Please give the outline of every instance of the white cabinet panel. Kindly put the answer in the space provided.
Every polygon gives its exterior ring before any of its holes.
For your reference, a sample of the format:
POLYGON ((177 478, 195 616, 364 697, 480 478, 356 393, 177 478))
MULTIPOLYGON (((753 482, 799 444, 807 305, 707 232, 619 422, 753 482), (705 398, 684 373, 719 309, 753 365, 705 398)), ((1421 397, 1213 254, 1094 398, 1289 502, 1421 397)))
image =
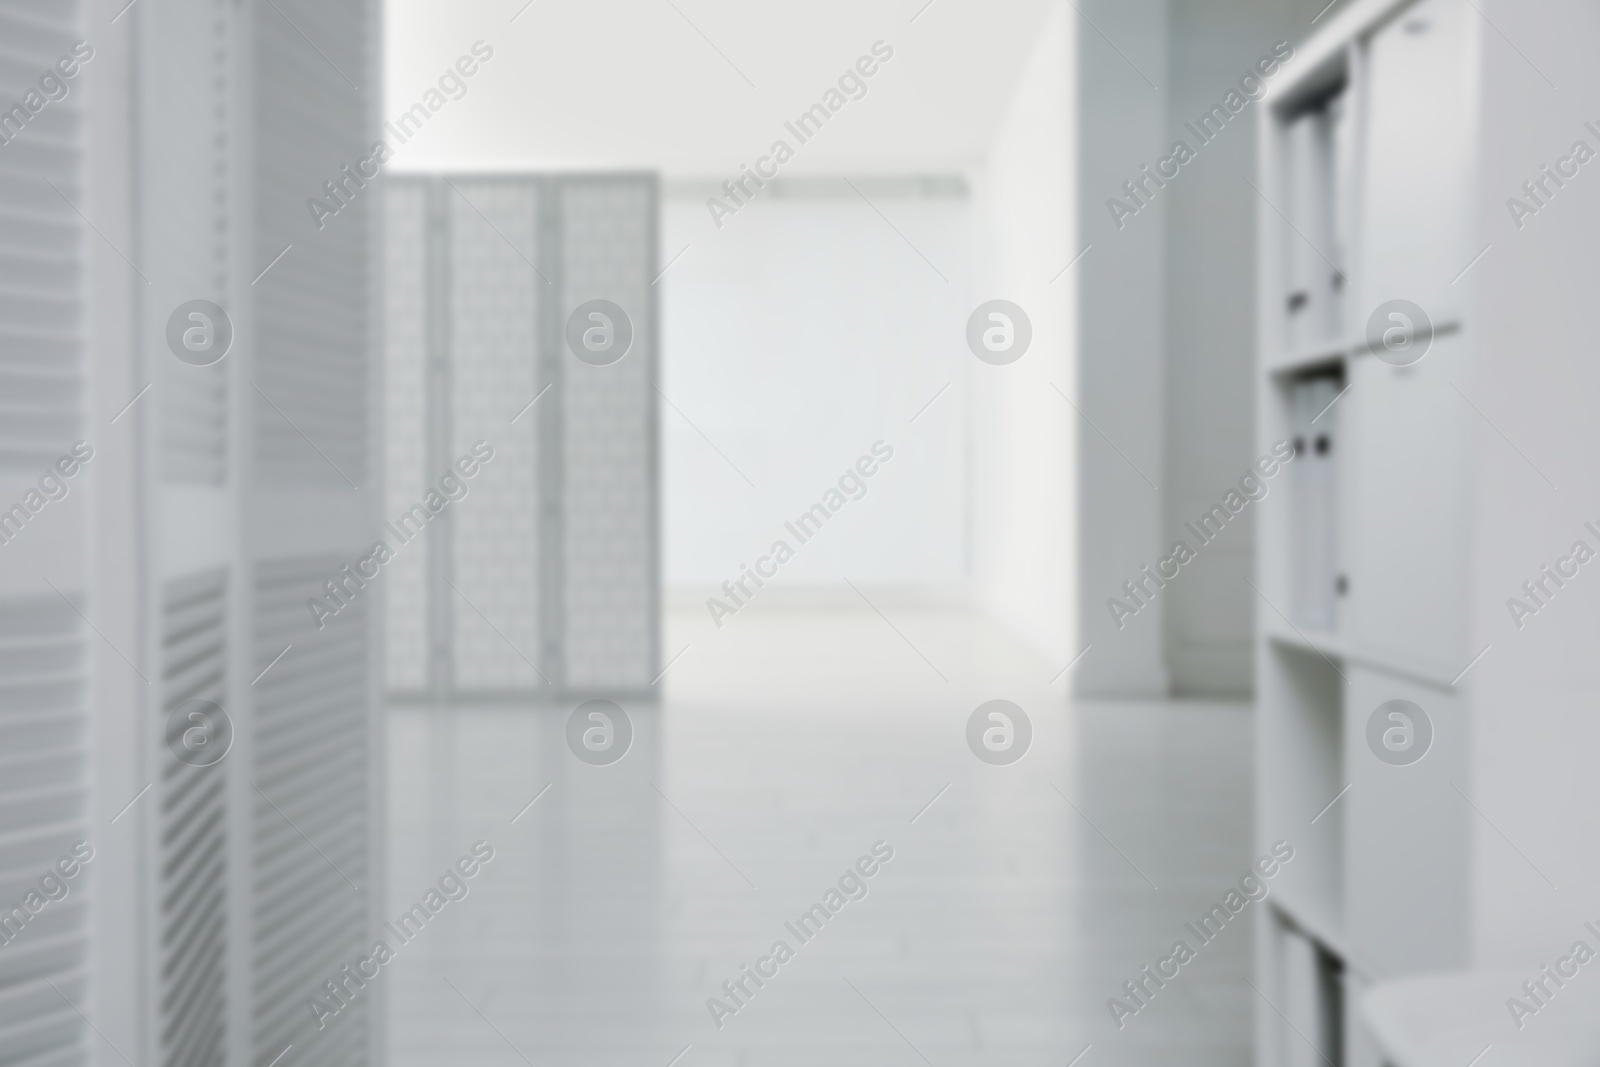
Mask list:
POLYGON ((1351 633, 1355 645, 1408 663, 1425 664, 1449 678, 1463 668, 1476 650, 1468 648, 1467 588, 1468 542, 1461 524, 1469 510, 1471 421, 1478 418, 1466 398, 1472 388, 1466 374, 1469 345, 1461 333, 1435 339, 1431 351, 1413 367, 1396 368, 1365 354, 1350 361, 1353 388, 1345 400, 1349 424, 1347 511, 1350 521, 1348 554, 1351 633))
POLYGON ((1455 693, 1354 664, 1347 664, 1344 740, 1344 762, 1351 788, 1345 798, 1345 925, 1352 956, 1379 977, 1464 964, 1469 956, 1467 892, 1460 872, 1466 869, 1470 807, 1458 789, 1471 795, 1466 770, 1469 725, 1463 700, 1455 693), (1398 699, 1420 707, 1422 714, 1385 704, 1398 699), (1371 722, 1378 712, 1376 736, 1371 722), (1382 734, 1392 730, 1388 746, 1382 734))

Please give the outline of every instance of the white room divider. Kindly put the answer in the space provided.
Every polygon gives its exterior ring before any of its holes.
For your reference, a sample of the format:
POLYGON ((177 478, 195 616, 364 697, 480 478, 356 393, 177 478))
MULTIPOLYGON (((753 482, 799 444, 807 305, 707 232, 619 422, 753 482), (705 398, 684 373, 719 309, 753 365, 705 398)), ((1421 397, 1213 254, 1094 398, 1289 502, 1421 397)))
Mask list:
MULTIPOLYGON (((85 472, 72 454, 75 441, 88 444, 86 385, 86 279, 91 231, 74 207, 84 201, 86 172, 83 93, 58 92, 34 115, 0 117, 0 398, 0 683, 0 1063, 83 1063, 89 1053, 89 1036, 75 1011, 88 995, 89 923, 87 880, 72 860, 73 879, 54 872, 54 865, 91 836, 88 732, 92 633, 83 619, 91 598, 85 472)), ((64 55, 76 73, 71 46, 85 37, 83 5, 66 3, 0 8, 7 108, 43 76, 70 90, 81 86, 53 72, 64 55)))
POLYGON ((275 2, 254 8, 252 54, 250 235, 250 382, 241 384, 250 451, 244 483, 241 548, 252 572, 245 662, 237 680, 250 688, 254 715, 244 761, 252 780, 234 791, 249 819, 250 1000, 249 1062, 264 1067, 292 1043, 296 1063, 348 1064, 380 1059, 382 982, 346 987, 347 1006, 323 992, 323 985, 366 954, 376 938, 384 870, 380 857, 382 734, 378 726, 376 621, 382 580, 363 582, 363 559, 379 536, 377 426, 379 326, 373 317, 380 239, 377 195, 343 179, 378 139, 377 6, 371 3, 275 2), (306 205, 333 178, 348 201, 333 218, 314 221, 306 205), (306 1004, 314 995, 339 1010, 325 1030, 306 1004), (338 610, 333 618, 313 618, 312 597, 338 610))
POLYGON ((392 652, 386 681, 394 692, 482 696, 646 691, 659 671, 659 555, 656 360, 657 185, 644 175, 444 175, 391 178, 387 192, 387 450, 390 475, 385 514, 397 539, 426 523, 425 543, 395 561, 386 623, 392 652), (405 520, 431 491, 450 502, 431 517, 405 520), (617 322, 588 317, 595 300, 622 309, 617 322), (584 329, 616 332, 589 335, 597 351, 584 348, 584 329))
POLYGON ((82 737, 94 760, 91 960, 61 992, 84 1057, 36 1061, 234 1065, 367 1063, 381 1058, 381 981, 334 1001, 325 984, 371 949, 381 897, 381 736, 377 697, 379 589, 344 580, 378 536, 377 195, 357 200, 321 229, 305 205, 344 164, 367 157, 378 126, 377 5, 286 0, 243 5, 227 0, 143 0, 137 5, 94 2, 82 30, 98 48, 88 108, 94 349, 91 443, 98 446, 86 615, 94 626, 94 727, 82 737), (339 611, 320 620, 309 604, 330 598, 340 590, 339 611), (338 1008, 319 1019, 313 1000, 338 1008))
MULTIPOLYGON (((135 378, 154 387, 122 417, 136 453, 137 540, 130 553, 144 585, 132 610, 149 685, 132 756, 152 790, 119 819, 136 838, 138 908, 139 1055, 167 1062, 225 1064, 233 1030, 227 1013, 241 994, 227 979, 241 911, 229 884, 240 861, 230 854, 230 839, 243 825, 232 780, 240 747, 213 764, 204 748, 228 742, 223 723, 209 708, 222 707, 236 726, 246 720, 233 679, 244 642, 238 624, 241 587, 249 580, 236 551, 239 430, 231 413, 240 387, 241 337, 218 362, 211 362, 228 330, 213 320, 212 352, 202 351, 200 336, 188 363, 168 349, 167 325, 175 310, 197 299, 231 309, 237 325, 242 285, 237 257, 241 225, 236 130, 243 104, 237 67, 241 21, 231 7, 208 0, 166 0, 127 16, 137 62, 132 77, 132 157, 136 183, 131 259, 138 264, 135 378), (185 734, 197 753, 182 761, 185 734)), ((180 314, 184 329, 197 324, 180 314)))

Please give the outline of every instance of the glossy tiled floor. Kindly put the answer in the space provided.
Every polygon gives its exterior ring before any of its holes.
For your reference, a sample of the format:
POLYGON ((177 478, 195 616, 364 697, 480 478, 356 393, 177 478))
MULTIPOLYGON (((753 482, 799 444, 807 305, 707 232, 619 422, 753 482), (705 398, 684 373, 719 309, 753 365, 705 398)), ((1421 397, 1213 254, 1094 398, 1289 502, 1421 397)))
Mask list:
POLYGON ((692 614, 668 619, 667 656, 690 646, 664 679, 660 703, 624 702, 637 734, 625 759, 604 768, 579 762, 563 741, 568 707, 395 708, 389 719, 389 912, 402 913, 481 838, 496 855, 386 969, 390 1061, 399 1067, 553 1065, 719 1065, 1024 1065, 1109 1064, 1244 1064, 1250 1057, 1249 923, 1234 923, 1119 1031, 1105 1002, 1171 946, 1248 864, 1249 715, 1243 706, 1196 704, 1068 704, 1057 664, 1035 657, 978 615, 880 604, 896 629, 860 601, 812 611, 747 610, 716 632, 692 614), (982 764, 965 745, 965 721, 979 702, 997 697, 1017 701, 1031 716, 1036 735, 1026 758, 1006 768, 982 764), (807 944, 786 929, 879 840, 895 854, 807 944), (719 1028, 706 1004, 781 939, 796 952, 719 1028))

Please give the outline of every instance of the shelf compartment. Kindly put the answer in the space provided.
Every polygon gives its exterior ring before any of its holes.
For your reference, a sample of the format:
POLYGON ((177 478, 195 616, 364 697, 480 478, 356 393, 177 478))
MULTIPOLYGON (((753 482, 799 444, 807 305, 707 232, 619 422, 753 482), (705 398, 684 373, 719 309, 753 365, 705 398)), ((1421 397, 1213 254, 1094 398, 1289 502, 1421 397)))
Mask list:
POLYGON ((1345 789, 1349 782, 1345 759, 1345 673, 1338 661, 1307 648, 1267 642, 1263 647, 1259 673, 1259 737, 1262 749, 1258 759, 1258 849, 1265 850, 1281 839, 1296 849, 1294 859, 1284 865, 1274 884, 1274 893, 1307 904, 1320 918, 1316 926, 1329 932, 1343 929, 1345 789))

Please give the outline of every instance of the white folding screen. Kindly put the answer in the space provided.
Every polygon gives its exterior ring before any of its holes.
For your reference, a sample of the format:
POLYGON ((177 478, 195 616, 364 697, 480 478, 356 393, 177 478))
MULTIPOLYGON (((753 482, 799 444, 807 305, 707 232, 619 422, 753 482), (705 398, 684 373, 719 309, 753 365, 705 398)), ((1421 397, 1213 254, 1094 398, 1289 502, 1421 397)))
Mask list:
POLYGON ((175 710, 204 707, 197 700, 221 706, 231 705, 227 691, 227 569, 215 569, 166 581, 162 591, 161 746, 156 752, 151 870, 155 871, 151 967, 152 1039, 162 1062, 197 1067, 226 1064, 229 938, 228 850, 229 814, 226 769, 220 765, 194 765, 177 758, 184 749, 183 733, 207 725, 175 710))
POLYGON ((97 421, 112 447, 95 493, 95 569, 88 581, 99 663, 126 662, 124 673, 96 669, 96 833, 109 847, 93 868, 99 893, 85 1011, 104 1031, 92 1058, 190 1066, 265 1067, 293 1048, 293 1064, 366 1064, 380 1055, 381 984, 339 1007, 324 985, 370 949, 381 892, 381 744, 376 695, 380 590, 343 578, 377 539, 376 396, 378 195, 358 189, 329 225, 319 227, 306 205, 343 166, 368 157, 377 127, 377 5, 363 1, 329 6, 307 0, 146 0, 95 8, 92 23, 105 38, 90 152, 99 192, 95 318, 97 421), (314 1000, 339 1008, 323 1028, 314 1000))
POLYGON ((92 610, 83 471, 73 463, 74 477, 52 472, 78 441, 88 443, 85 363, 88 226, 80 212, 86 186, 84 95, 54 69, 86 35, 84 6, 73 0, 47 3, 0 1, 0 98, 10 110, 0 115, 0 1064, 85 1064, 93 1038, 78 1013, 89 997, 88 880, 51 873, 76 842, 90 840, 89 775, 90 634, 83 613, 92 610))
POLYGON ((386 622, 391 646, 423 651, 405 661, 391 654, 386 679, 392 692, 477 696, 647 691, 659 669, 659 567, 656 360, 657 183, 641 175, 454 175, 390 180, 387 204, 387 385, 389 490, 386 515, 393 527, 480 441, 495 454, 465 485, 464 494, 427 521, 426 547, 413 548, 391 592, 386 622), (618 358, 578 359, 568 333, 591 324, 583 304, 607 300, 621 309, 618 358))
POLYGON ((251 8, 251 98, 248 105, 250 206, 244 244, 257 276, 250 282, 248 450, 241 511, 243 557, 250 570, 246 684, 254 715, 239 768, 249 775, 248 788, 235 791, 249 811, 248 839, 249 1035, 242 1062, 265 1067, 292 1045, 295 1065, 357 1065, 380 1057, 382 982, 347 990, 346 1002, 329 996, 325 985, 366 954, 376 937, 381 888, 381 733, 376 715, 377 642, 370 629, 383 582, 372 575, 381 465, 375 461, 377 376, 376 269, 381 219, 376 188, 355 175, 378 139, 377 8, 373 3, 275 0, 251 8), (314 197, 339 209, 316 220, 307 206, 314 197), (337 1013, 322 1020, 307 1006, 314 996, 337 1013))
POLYGON ((235 540, 236 444, 230 408, 239 385, 240 343, 220 360, 199 344, 182 360, 168 346, 168 324, 176 310, 200 299, 230 310, 239 308, 237 144, 229 141, 238 119, 237 51, 241 23, 233 4, 215 0, 160 0, 126 16, 138 58, 133 73, 134 263, 139 264, 137 380, 152 391, 126 415, 139 449, 139 566, 147 583, 136 607, 144 674, 150 679, 134 770, 151 792, 123 818, 137 834, 140 955, 139 1054, 162 1062, 207 1067, 226 1064, 238 994, 229 981, 230 960, 237 954, 239 907, 229 889, 235 866, 228 841, 240 824, 233 782, 238 751, 211 765, 202 750, 183 760, 184 738, 226 744, 219 708, 236 724, 249 724, 229 667, 240 642, 234 617, 241 576, 235 540))
POLYGON ((78 1064, 86 1062, 88 1036, 75 1011, 87 998, 87 892, 59 877, 55 883, 70 885, 69 895, 34 914, 26 895, 42 893, 41 882, 77 841, 86 841, 86 670, 83 623, 73 608, 48 591, 45 597, 6 596, 0 603, 0 697, 4 702, 0 732, 0 805, 4 828, 0 835, 0 924, 5 923, 5 944, 0 949, 0 1064, 78 1064))
MULTIPOLYGON (((145 345, 159 357, 151 362, 160 414, 156 447, 162 482, 222 488, 229 458, 228 367, 223 363, 200 366, 180 361, 166 350, 166 330, 172 310, 197 298, 232 307, 235 264, 230 261, 232 216, 239 208, 233 177, 236 106, 235 5, 225 0, 163 0, 140 13, 133 25, 141 55, 173 61, 142 62, 137 65, 139 202, 138 263, 146 280, 142 333, 145 345)), ((197 353, 196 364, 209 357, 197 353)))
POLYGON ((510 422, 542 386, 534 360, 541 317, 538 272, 540 191, 526 182, 459 178, 433 186, 447 213, 448 348, 445 357, 449 391, 447 441, 450 460, 467 453, 477 439, 492 443, 497 457, 452 516, 448 576, 458 592, 445 591, 453 610, 449 663, 457 689, 483 691, 529 690, 543 684, 535 668, 541 643, 539 616, 540 561, 538 521, 537 436, 551 393, 510 422))
POLYGON ((561 598, 564 625, 562 677, 567 687, 581 691, 649 688, 659 670, 659 534, 655 282, 657 271, 657 193, 655 184, 618 178, 563 180, 557 187, 560 198, 559 319, 565 333, 569 315, 591 300, 607 300, 621 306, 632 317, 633 352, 616 364, 592 365, 561 352, 560 456, 562 513, 561 598))

